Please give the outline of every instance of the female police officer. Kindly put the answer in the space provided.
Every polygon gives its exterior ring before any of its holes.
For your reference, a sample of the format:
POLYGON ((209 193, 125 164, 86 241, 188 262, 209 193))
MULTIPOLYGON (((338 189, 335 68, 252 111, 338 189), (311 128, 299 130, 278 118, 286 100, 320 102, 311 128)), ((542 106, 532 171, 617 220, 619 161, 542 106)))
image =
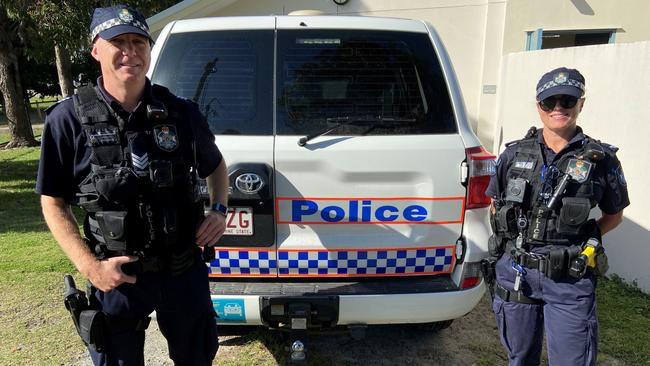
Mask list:
POLYGON ((588 137, 576 123, 584 104, 585 79, 576 69, 558 68, 543 75, 536 87, 537 109, 544 129, 531 128, 525 138, 508 144, 498 161, 496 172, 485 194, 493 198, 492 216, 494 235, 491 239, 491 251, 500 257, 496 264, 496 282, 493 306, 502 343, 507 350, 510 365, 538 365, 540 360, 544 330, 547 336, 548 356, 550 365, 595 365, 597 353, 598 324, 596 319, 595 290, 596 282, 594 270, 581 271, 575 263, 586 242, 599 244, 601 237, 621 223, 624 208, 629 204, 625 180, 620 164, 615 154, 617 148, 588 137), (598 220, 588 220, 590 210, 598 204, 603 214, 598 220))
POLYGON ((144 16, 123 4, 111 7, 95 9, 90 29, 93 42, 91 54, 99 63, 102 76, 98 78, 96 87, 81 87, 73 98, 64 100, 48 111, 42 139, 42 150, 36 190, 40 194, 44 217, 56 240, 75 266, 94 285, 90 303, 90 313, 76 318, 80 334, 87 344, 95 364, 143 365, 144 330, 148 324, 148 314, 155 310, 161 331, 167 339, 171 358, 177 364, 210 365, 218 348, 214 310, 210 298, 206 266, 202 263, 198 246, 214 243, 224 232, 228 181, 226 165, 213 141, 213 136, 195 104, 174 96, 165 88, 151 84, 145 75, 149 66, 152 41, 144 16), (206 177, 214 210, 203 219, 203 205, 197 194, 197 176, 206 177), (85 240, 81 236, 69 204, 80 205, 87 213, 84 224, 85 240), (127 271, 124 265, 138 264, 127 271))

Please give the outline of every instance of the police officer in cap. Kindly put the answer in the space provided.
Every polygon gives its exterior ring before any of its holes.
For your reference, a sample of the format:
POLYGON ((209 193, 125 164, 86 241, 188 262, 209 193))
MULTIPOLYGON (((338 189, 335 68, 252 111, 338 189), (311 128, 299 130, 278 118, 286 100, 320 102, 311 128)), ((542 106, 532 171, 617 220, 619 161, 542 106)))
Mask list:
POLYGON ((92 284, 88 295, 90 311, 75 319, 80 334, 88 346, 94 365, 144 365, 143 346, 150 313, 155 310, 159 326, 168 343, 171 358, 176 364, 195 365, 211 364, 218 348, 215 315, 210 296, 206 265, 201 259, 201 247, 215 243, 224 232, 228 189, 227 167, 206 122, 195 103, 175 96, 165 88, 151 83, 146 76, 150 61, 152 41, 145 18, 137 11, 124 5, 95 9, 90 28, 93 58, 99 62, 101 73, 96 85, 79 88, 73 97, 62 101, 48 110, 42 137, 42 147, 36 190, 40 194, 44 217, 54 237, 81 274, 92 284), (206 178, 212 210, 204 216, 204 202, 200 196, 199 178, 206 178), (83 238, 69 205, 78 205, 86 211, 83 238))
POLYGON ((584 104, 585 79, 578 70, 561 67, 544 74, 539 81, 536 90, 537 107, 543 129, 531 128, 523 139, 509 143, 497 162, 496 174, 492 178, 485 194, 493 198, 491 220, 494 234, 490 239, 490 253, 494 258, 496 278, 493 306, 502 343, 507 351, 510 365, 539 365, 544 332, 546 331, 549 365, 596 365, 598 328, 595 293, 596 275, 606 264, 601 242, 602 236, 619 225, 622 220, 624 208, 629 205, 626 183, 620 163, 616 156, 617 148, 587 136, 576 123, 584 104), (597 266, 584 266, 585 253, 596 253, 597 266), (597 219, 589 219, 591 211, 597 205, 603 214, 597 219))

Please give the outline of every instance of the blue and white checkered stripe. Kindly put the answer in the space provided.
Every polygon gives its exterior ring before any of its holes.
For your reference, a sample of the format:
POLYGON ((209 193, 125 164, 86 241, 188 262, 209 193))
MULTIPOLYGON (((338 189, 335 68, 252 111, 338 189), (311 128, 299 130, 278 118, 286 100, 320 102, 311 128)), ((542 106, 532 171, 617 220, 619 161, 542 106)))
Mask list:
POLYGON ((454 257, 454 246, 425 248, 373 250, 342 250, 338 251, 310 250, 280 250, 277 254, 273 251, 251 251, 236 249, 223 249, 217 248, 216 259, 210 263, 210 273, 214 276, 224 275, 257 276, 273 275, 298 277, 303 276, 372 276, 415 275, 449 273, 453 269, 454 257))
POLYGON ((235 249, 224 249, 216 248, 215 259, 209 265, 209 273, 212 275, 227 275, 276 276, 277 272, 276 251, 258 251, 235 249))
POLYGON ((98 25, 92 30, 90 40, 94 40, 97 35, 103 31, 119 25, 131 25, 136 27, 142 30, 148 34, 149 30, 147 26, 141 22, 133 18, 131 21, 126 21, 119 18, 112 18, 98 25))
POLYGON ((450 271, 453 257, 453 247, 447 248, 431 248, 411 250, 385 250, 363 251, 280 251, 278 261, 279 275, 361 275, 425 274, 441 273, 450 271))

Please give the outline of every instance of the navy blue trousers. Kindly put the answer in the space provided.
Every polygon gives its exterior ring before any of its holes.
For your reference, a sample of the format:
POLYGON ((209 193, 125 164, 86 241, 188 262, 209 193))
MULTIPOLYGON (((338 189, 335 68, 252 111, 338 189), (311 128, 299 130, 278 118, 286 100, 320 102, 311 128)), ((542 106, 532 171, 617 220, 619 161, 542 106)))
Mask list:
MULTIPOLYGON (((211 365, 218 348, 218 340, 215 313, 210 296, 207 269, 203 261, 199 259, 192 268, 182 274, 176 276, 160 273, 145 273, 138 276, 136 284, 123 284, 109 292, 96 291, 96 296, 102 305, 102 311, 112 316, 131 318, 143 318, 155 310, 158 325, 168 344, 169 355, 176 365, 211 365)), ((94 365, 144 365, 144 351, 145 331, 123 330, 109 335, 107 348, 104 354, 89 350, 94 365)))
MULTIPOLYGON (((497 296, 492 303, 502 344, 508 352, 509 366, 528 365, 539 365, 544 333, 546 331, 549 366, 561 365, 573 366, 582 365, 595 365, 597 356, 598 324, 596 313, 596 301, 595 297, 596 279, 591 273, 579 280, 568 277, 555 281, 536 270, 526 268, 521 287, 525 296, 542 301, 542 304, 526 304, 515 302, 506 302, 497 296)), ((512 268, 510 255, 506 254, 496 264, 497 280, 505 289, 513 290, 516 271, 512 268)))

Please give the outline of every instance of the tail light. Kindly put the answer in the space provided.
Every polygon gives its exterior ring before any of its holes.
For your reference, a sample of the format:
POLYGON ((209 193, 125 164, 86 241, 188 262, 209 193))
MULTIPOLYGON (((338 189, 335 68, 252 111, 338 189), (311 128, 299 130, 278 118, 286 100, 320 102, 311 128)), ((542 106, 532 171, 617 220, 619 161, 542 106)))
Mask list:
POLYGON ((469 263, 465 263, 462 274, 460 284, 460 289, 465 289, 477 286, 480 282, 482 278, 481 266, 480 262, 471 262, 469 263))
POLYGON ((488 152, 481 146, 466 148, 468 171, 468 180, 467 191, 468 189, 466 208, 472 209, 490 206, 489 205, 491 201, 489 196, 484 195, 490 180, 490 176, 494 175, 496 167, 496 156, 488 152))

